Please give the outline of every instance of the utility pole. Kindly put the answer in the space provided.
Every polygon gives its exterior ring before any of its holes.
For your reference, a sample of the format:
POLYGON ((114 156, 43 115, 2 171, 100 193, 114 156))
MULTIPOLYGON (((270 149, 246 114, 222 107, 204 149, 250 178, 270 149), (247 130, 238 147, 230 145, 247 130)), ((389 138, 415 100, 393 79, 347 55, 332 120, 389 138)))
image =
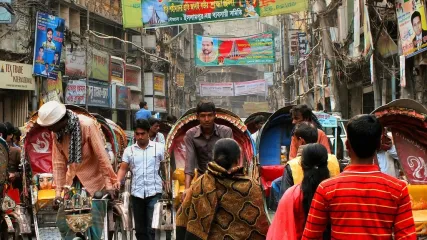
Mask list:
MULTIPOLYGON (((287 76, 289 76, 290 70, 290 65, 288 41, 288 20, 287 22, 288 15, 284 15, 281 20, 281 41, 282 45, 281 49, 282 55, 282 61, 281 66, 282 64, 282 69, 283 79, 286 79, 287 76)), ((283 84, 284 90, 285 104, 283 105, 289 105, 290 99, 290 89, 289 84, 285 83, 283 84)))
POLYGON ((90 19, 90 15, 89 17, 90 11, 89 6, 91 1, 88 1, 86 6, 87 10, 87 16, 86 20, 87 22, 86 35, 85 39, 86 37, 86 88, 85 107, 87 111, 88 109, 89 91, 89 74, 90 76, 89 70, 90 66, 89 61, 89 37, 90 19))

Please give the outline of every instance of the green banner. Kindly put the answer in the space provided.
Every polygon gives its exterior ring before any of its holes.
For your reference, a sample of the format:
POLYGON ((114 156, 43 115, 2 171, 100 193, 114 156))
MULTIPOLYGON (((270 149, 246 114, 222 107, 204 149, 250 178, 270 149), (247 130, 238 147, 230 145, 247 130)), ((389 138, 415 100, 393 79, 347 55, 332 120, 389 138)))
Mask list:
POLYGON ((264 17, 268 16, 272 16, 276 15, 293 13, 298 12, 304 11, 308 9, 308 0, 264 0, 264 5, 260 7, 260 16, 264 17))
POLYGON ((124 28, 133 28, 142 27, 142 17, 141 4, 141 0, 122 0, 122 8, 123 24, 124 28))
POLYGON ((206 0, 202 1, 190 0, 174 0, 170 1, 164 0, 142 0, 142 16, 144 28, 152 28, 166 26, 187 24, 194 23, 216 21, 220 21, 247 18, 254 18, 259 17, 259 8, 256 0, 247 1, 237 0, 206 0))
POLYGON ((210 66, 233 65, 269 64, 275 63, 274 37, 272 33, 263 33, 249 36, 233 38, 219 38, 202 36, 196 35, 195 48, 195 62, 197 66, 210 66))

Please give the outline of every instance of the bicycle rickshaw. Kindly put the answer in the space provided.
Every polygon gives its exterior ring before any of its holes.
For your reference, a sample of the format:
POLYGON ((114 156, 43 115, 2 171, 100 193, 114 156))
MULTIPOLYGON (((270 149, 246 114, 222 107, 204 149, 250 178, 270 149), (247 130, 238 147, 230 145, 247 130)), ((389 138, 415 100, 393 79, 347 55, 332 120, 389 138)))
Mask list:
MULTIPOLYGON (((21 164, 23 164, 26 178, 24 182, 24 198, 27 203, 32 209, 34 228, 36 239, 44 240, 53 239, 61 239, 56 219, 58 214, 53 208, 53 202, 55 195, 52 162, 52 136, 49 129, 39 126, 36 122, 38 116, 36 112, 25 126, 25 131, 23 139, 23 153, 21 164)), ((102 238, 127 239, 132 238, 132 222, 128 214, 129 208, 125 206, 122 201, 118 200, 111 201, 105 200, 105 196, 91 197, 82 189, 75 189, 71 188, 63 194, 69 196, 62 206, 64 207, 65 217, 67 227, 79 237, 86 238, 86 230, 91 226, 93 219, 99 218, 100 214, 104 215, 104 226, 102 233, 102 238), (92 200, 96 201, 103 201, 105 205, 104 211, 95 211, 92 207, 92 200), (95 200, 95 198, 102 198, 104 199, 95 200)), ((108 151, 107 145, 111 145, 112 161, 113 166, 117 166, 120 154, 126 145, 126 141, 121 142, 117 139, 127 139, 120 132, 117 125, 113 125, 107 120, 98 115, 95 117, 82 108, 72 105, 66 105, 67 109, 71 110, 76 113, 85 115, 97 121, 99 130, 102 134, 106 143, 106 151, 108 151)))
POLYGON ((264 116, 265 119, 267 119, 273 114, 269 112, 256 112, 252 114, 247 118, 245 119, 244 123, 247 127, 249 132, 252 134, 254 134, 257 130, 255 126, 255 123, 253 122, 257 116, 264 116))

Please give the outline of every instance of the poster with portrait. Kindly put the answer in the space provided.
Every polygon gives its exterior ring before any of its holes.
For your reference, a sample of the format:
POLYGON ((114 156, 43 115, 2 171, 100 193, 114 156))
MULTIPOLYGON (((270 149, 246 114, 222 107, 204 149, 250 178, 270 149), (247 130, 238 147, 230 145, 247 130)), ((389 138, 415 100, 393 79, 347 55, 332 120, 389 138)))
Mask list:
POLYGON ((64 39, 65 20, 61 18, 44 13, 37 12, 36 28, 35 33, 34 58, 33 59, 33 71, 34 75, 45 77, 56 80, 58 77, 59 66, 61 57, 63 39, 64 39))
POLYGON ((411 57, 426 50, 427 48, 427 24, 425 12, 425 2, 422 0, 396 0, 396 10, 398 22, 403 55, 407 58, 411 57))

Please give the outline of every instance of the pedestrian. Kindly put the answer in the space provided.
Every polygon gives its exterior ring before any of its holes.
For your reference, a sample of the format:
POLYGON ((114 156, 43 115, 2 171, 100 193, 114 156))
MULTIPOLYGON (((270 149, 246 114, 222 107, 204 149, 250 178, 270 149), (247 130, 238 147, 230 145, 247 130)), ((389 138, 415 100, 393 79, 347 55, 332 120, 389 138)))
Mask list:
POLYGON ((227 138, 216 141, 213 151, 213 160, 207 164, 207 171, 191 185, 185 198, 181 206, 177 212, 176 225, 176 239, 183 240, 234 239, 264 239, 268 229, 268 223, 266 214, 264 210, 262 192, 257 182, 253 179, 245 175, 243 166, 239 166, 239 161, 241 153, 240 147, 235 140, 227 138))
POLYGON ((328 223, 331 223, 331 239, 417 239, 410 199, 406 183, 381 172, 378 166, 373 164, 376 151, 380 146, 382 131, 382 127, 374 115, 358 115, 350 120, 347 127, 347 138, 346 145, 352 162, 339 176, 323 181, 316 190, 307 219, 302 239, 320 239, 328 223))
POLYGON ((13 140, 14 136, 15 128, 12 123, 6 121, 5 125, 7 129, 7 135, 6 139, 5 139, 9 147, 9 162, 8 166, 9 176, 9 181, 12 182, 14 188, 22 189, 22 184, 20 171, 20 167, 19 167, 21 160, 21 148, 15 144, 13 140))
POLYGON ((151 141, 157 142, 163 144, 165 144, 165 138, 163 134, 159 132, 160 128, 160 123, 161 123, 160 119, 154 118, 153 119, 152 117, 148 119, 149 125, 150 123, 149 137, 151 141))
POLYGON ((138 119, 135 124, 134 129, 134 134, 136 143, 126 148, 123 154, 122 161, 118 174, 118 181, 115 185, 116 189, 120 189, 120 184, 129 169, 132 171, 131 198, 137 240, 155 240, 155 230, 151 227, 153 218, 154 206, 161 197, 162 189, 162 179, 159 174, 160 162, 164 160, 164 144, 151 141, 149 136, 150 126, 148 121, 144 119, 138 119))
POLYGON ((265 123, 265 117, 261 115, 258 116, 257 115, 253 121, 255 126, 256 132, 255 132, 251 135, 251 139, 252 138, 254 142, 256 142, 259 132, 259 131, 265 123))
POLYGON ((148 110, 148 107, 147 102, 143 101, 144 102, 140 102, 140 109, 136 114, 136 120, 141 119, 143 119, 147 120, 152 117, 151 111, 148 110))
POLYGON ((207 169, 208 162, 212 161, 212 151, 215 144, 220 138, 233 138, 232 129, 224 125, 217 124, 215 123, 216 113, 216 109, 213 102, 201 101, 197 106, 196 110, 197 114, 197 119, 199 120, 200 124, 188 130, 184 138, 186 152, 185 173, 185 190, 181 197, 181 201, 185 198, 186 192, 189 189, 195 174, 194 172, 197 167, 198 174, 203 174, 207 169))
MULTIPOLYGON (((315 143, 305 145, 305 146, 302 152, 301 163, 301 167, 303 171, 303 178, 302 182, 287 189, 284 195, 281 199, 273 220, 267 235, 267 240, 299 240, 301 239, 305 224, 314 194, 319 184, 324 180, 330 177, 330 172, 328 169, 328 154, 326 149, 323 145, 315 143)), ((324 239, 330 239, 330 237, 324 236, 324 239)))
MULTIPOLYGON (((4 123, 0 123, 0 194, 0 202, 2 202, 3 198, 3 190, 4 186, 8 179, 8 173, 9 153, 9 148, 7 143, 5 139, 7 135, 7 128, 5 124, 4 123)), ((1 214, 1 210, 0 208, 0 212, 1 214)))
MULTIPOLYGON (((311 123, 316 124, 320 127, 320 124, 310 108, 307 105, 303 104, 302 105, 298 105, 293 107, 291 111, 292 119, 292 123, 295 125, 302 122, 307 122, 311 123)), ((294 159, 297 155, 297 152, 300 145, 296 138, 294 136, 291 138, 291 142, 289 154, 289 158, 290 160, 294 159)), ((324 132, 320 129, 318 129, 318 138, 317 143, 319 143, 325 146, 325 147, 328 151, 328 153, 331 153, 329 140, 324 132)))

